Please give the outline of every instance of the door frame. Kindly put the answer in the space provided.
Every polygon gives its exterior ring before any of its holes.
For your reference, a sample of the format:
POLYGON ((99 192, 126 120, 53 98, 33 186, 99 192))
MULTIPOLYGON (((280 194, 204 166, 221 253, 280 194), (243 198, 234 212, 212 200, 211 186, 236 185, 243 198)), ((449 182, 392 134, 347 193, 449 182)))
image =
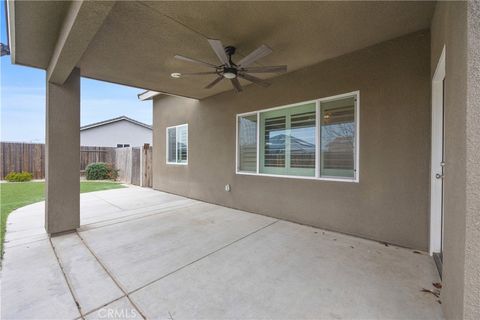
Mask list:
POLYGON ((431 149, 431 160, 430 197, 430 241, 429 250, 430 256, 437 252, 441 252, 442 248, 442 223, 443 201, 443 178, 439 179, 435 176, 439 173, 443 174, 441 163, 443 161, 444 125, 444 81, 446 73, 446 48, 444 46, 435 71, 432 81, 432 98, 431 149))

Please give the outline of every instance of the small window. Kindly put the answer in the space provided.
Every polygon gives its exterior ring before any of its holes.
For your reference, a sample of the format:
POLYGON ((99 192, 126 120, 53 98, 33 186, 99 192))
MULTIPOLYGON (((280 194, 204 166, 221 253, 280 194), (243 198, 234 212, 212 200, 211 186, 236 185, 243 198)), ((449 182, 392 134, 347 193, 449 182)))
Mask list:
POLYGON ((130 144, 124 144, 123 147, 130 147, 130 144))
POLYGON ((176 126, 167 128, 166 137, 167 135, 166 148, 166 152, 167 154, 166 159, 168 164, 181 164, 186 165, 188 162, 188 124, 184 124, 176 126))
POLYGON ((117 148, 122 148, 123 146, 123 144, 117 144, 117 148))

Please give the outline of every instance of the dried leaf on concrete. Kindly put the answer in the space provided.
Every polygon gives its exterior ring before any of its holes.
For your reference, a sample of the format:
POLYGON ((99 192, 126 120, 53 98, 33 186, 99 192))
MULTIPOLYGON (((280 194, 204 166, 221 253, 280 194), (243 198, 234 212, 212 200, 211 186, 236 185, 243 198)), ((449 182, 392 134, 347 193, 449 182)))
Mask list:
POLYGON ((440 293, 435 291, 423 288, 422 288, 421 292, 431 293, 432 294, 436 297, 438 298, 440 295, 440 293))
POLYGON ((438 282, 434 283, 431 284, 435 287, 435 288, 440 289, 442 288, 442 284, 438 282))

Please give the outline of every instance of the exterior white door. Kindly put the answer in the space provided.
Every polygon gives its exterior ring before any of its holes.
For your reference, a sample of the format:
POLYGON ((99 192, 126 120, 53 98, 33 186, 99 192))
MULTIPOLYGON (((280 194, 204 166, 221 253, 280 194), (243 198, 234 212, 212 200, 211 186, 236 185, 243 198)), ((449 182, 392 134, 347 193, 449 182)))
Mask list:
POLYGON ((430 254, 435 256, 434 257, 440 270, 443 260, 442 252, 443 250, 443 224, 444 192, 445 160, 444 133, 444 109, 445 65, 445 47, 444 47, 435 72, 432 82, 432 137, 431 172, 431 194, 430 217, 430 254))

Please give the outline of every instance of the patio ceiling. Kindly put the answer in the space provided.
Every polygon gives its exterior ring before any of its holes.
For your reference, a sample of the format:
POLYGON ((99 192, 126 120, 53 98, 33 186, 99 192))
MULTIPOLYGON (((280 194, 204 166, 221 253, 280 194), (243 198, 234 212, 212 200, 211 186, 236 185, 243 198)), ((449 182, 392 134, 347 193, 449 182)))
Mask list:
MULTIPOLYGON (((215 76, 208 76, 173 79, 169 76, 173 72, 186 72, 207 71, 203 67, 174 59, 176 53, 217 64, 217 59, 205 38, 221 39, 225 45, 235 45, 238 49, 237 60, 262 44, 268 44, 275 52, 259 61, 261 65, 287 64, 290 71, 301 68, 396 37, 429 27, 434 7, 434 2, 280 2, 118 2, 111 6, 96 3, 82 6, 67 5, 63 2, 23 2, 17 1, 10 5, 10 22, 13 57, 15 63, 52 70, 54 81, 62 82, 61 72, 75 66, 80 67, 82 76, 147 89, 201 99, 231 89, 230 83, 224 81, 212 89, 203 89, 215 76), (51 58, 55 52, 61 52, 56 59, 51 58), (71 24, 66 23, 70 18, 71 24)), ((264 78, 276 76, 269 74, 264 78)))

